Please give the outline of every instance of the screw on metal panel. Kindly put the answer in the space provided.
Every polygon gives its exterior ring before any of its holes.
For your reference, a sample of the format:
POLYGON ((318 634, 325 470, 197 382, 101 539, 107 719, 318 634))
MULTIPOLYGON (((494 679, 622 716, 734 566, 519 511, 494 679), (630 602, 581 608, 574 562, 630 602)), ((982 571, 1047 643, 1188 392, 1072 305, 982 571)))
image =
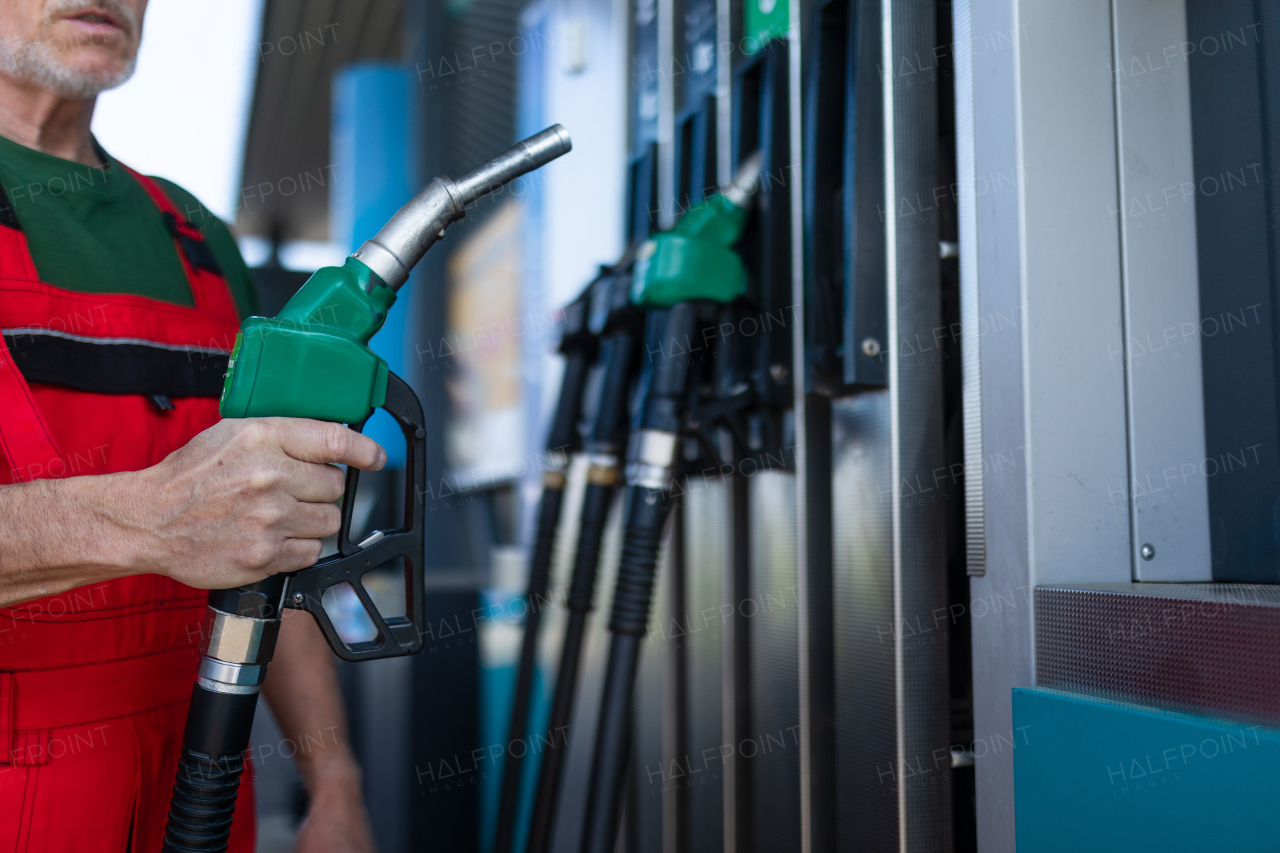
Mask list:
POLYGON ((785 381, 789 375, 789 371, 784 365, 778 364, 773 364, 770 369, 770 375, 775 381, 780 383, 785 381))
POLYGON ((304 595, 300 592, 295 592, 291 597, 292 602, 297 606, 301 606, 304 602, 304 595))
POLYGON ((1153 559, 1155 555, 1155 549, 1151 544, 1148 543, 1141 545, 1140 554, 1143 559, 1149 561, 1153 559))
POLYGON ((864 355, 870 358, 875 358, 881 353, 881 347, 879 341, 871 337, 864 339, 861 345, 861 349, 864 355))

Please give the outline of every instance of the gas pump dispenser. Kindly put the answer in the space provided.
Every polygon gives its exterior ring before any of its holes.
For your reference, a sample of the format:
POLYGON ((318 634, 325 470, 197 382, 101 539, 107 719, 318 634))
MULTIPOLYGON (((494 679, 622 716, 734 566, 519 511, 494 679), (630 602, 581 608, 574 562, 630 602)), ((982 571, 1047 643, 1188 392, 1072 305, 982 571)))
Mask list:
POLYGON ((424 640, 422 504, 418 498, 425 486, 424 421, 421 405, 407 384, 367 347, 413 267, 476 199, 570 151, 571 143, 565 128, 555 124, 459 179, 436 178, 340 267, 327 267, 314 274, 275 318, 251 317, 244 322, 231 356, 221 401, 223 417, 289 416, 346 423, 359 430, 376 407, 384 409, 397 421, 406 439, 407 467, 404 528, 376 532, 357 544, 349 540, 358 471, 348 469, 338 553, 306 569, 235 589, 211 591, 202 638, 200 671, 193 690, 163 849, 177 853, 225 850, 258 697, 279 633, 282 607, 310 611, 336 654, 346 660, 360 661, 415 653, 424 640), (373 640, 348 644, 340 638, 321 602, 325 590, 349 582, 377 632, 373 640), (404 617, 383 618, 361 581, 371 570, 403 560, 407 609, 404 617))
POLYGON ((752 157, 727 189, 689 210, 672 230, 646 241, 638 250, 632 278, 631 302, 652 311, 661 324, 656 353, 642 378, 643 398, 629 441, 626 471, 626 521, 609 629, 611 635, 599 713, 585 825, 580 849, 586 853, 606 853, 614 849, 630 760, 632 701, 641 647, 647 630, 659 551, 670 504, 673 482, 682 458, 682 439, 689 435, 690 396, 697 386, 689 380, 696 371, 687 355, 689 345, 718 320, 721 308, 747 293, 747 272, 733 247, 742 236, 759 176, 760 160, 752 157))

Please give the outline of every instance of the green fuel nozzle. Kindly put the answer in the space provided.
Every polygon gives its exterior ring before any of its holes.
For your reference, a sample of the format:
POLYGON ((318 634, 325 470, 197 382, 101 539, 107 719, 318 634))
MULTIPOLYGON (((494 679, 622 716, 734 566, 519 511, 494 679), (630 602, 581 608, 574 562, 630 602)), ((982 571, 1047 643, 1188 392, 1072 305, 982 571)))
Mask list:
POLYGON ((368 342, 385 322, 387 313, 414 266, 445 233, 446 228, 463 217, 469 203, 568 152, 573 145, 566 130, 557 124, 527 139, 455 181, 443 176, 435 178, 339 267, 322 267, 304 284, 275 318, 250 317, 243 323, 231 355, 220 404, 223 417, 283 416, 312 418, 341 423, 359 423, 386 400, 388 365, 368 348, 368 342))
POLYGON ((732 248, 741 237, 750 212, 752 198, 759 183, 762 166, 762 155, 758 152, 743 163, 731 182, 714 195, 687 210, 670 230, 647 239, 637 250, 632 282, 631 300, 634 304, 647 308, 667 308, 687 300, 704 300, 726 303, 744 294, 747 288, 747 274, 740 257, 732 248))

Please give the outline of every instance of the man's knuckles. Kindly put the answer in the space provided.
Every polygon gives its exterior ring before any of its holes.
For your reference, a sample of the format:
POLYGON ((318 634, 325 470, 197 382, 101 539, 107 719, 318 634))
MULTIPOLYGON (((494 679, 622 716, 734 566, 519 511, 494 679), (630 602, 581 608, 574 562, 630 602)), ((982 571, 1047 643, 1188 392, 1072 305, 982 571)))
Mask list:
POLYGON ((336 501, 342 497, 345 490, 345 478, 341 471, 326 465, 320 476, 323 478, 323 489, 325 496, 325 500, 331 503, 336 501))
POLYGON ((282 495, 270 494, 255 500, 247 511, 247 520, 265 535, 287 518, 291 509, 292 499, 282 495))
POLYGON ((282 478, 279 466, 262 461, 257 461, 249 466, 245 473, 246 491, 258 493, 266 493, 275 489, 280 483, 282 478))
POLYGON ((277 542, 266 538, 256 538, 243 543, 241 549, 241 564, 246 568, 252 571, 266 571, 277 558, 279 551, 279 546, 277 542))
POLYGON ((330 462, 342 462, 347 461, 353 451, 353 438, 357 436, 354 432, 339 424, 324 423, 321 428, 321 440, 325 453, 324 458, 315 461, 330 462))
MULTIPOLYGON (((267 421, 260 419, 246 419, 234 421, 233 434, 233 440, 243 449, 252 452, 260 451, 276 444, 271 426, 267 421)), ((220 423, 230 423, 225 420, 220 423)))
POLYGON ((318 562, 323 551, 323 543, 319 540, 298 540, 305 543, 301 550, 301 562, 290 570, 297 570, 309 567, 318 562))
POLYGON ((341 525, 341 510, 335 505, 327 505, 323 507, 322 525, 323 529, 323 536, 327 537, 334 535, 339 532, 341 525))

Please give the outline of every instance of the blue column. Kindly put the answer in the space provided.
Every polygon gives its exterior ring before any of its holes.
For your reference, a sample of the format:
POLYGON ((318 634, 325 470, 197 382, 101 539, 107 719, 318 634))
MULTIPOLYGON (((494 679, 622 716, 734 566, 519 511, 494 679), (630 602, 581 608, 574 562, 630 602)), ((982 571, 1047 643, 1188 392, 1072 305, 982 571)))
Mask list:
MULTIPOLYGON (((411 182, 410 76, 403 68, 383 62, 352 63, 333 77, 331 144, 334 179, 330 196, 330 229, 332 240, 350 251, 375 234, 415 192, 411 182)), ((388 363, 392 372, 405 376, 405 333, 408 310, 407 288, 390 312, 384 328, 372 339, 371 348, 388 363)), ((387 448, 389 466, 404 466, 403 442, 395 422, 383 412, 376 413, 364 431, 387 448)))

